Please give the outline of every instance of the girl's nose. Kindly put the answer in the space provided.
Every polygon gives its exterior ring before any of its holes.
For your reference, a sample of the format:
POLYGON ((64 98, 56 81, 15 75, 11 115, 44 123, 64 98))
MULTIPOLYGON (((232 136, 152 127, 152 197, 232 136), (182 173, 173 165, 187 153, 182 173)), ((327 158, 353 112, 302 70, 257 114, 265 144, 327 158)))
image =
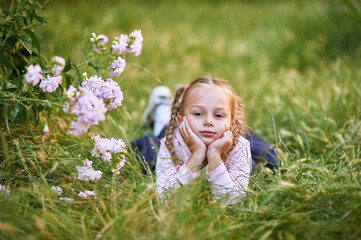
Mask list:
POLYGON ((209 127, 213 126, 213 118, 211 116, 207 116, 205 119, 204 124, 204 126, 209 126, 209 127))

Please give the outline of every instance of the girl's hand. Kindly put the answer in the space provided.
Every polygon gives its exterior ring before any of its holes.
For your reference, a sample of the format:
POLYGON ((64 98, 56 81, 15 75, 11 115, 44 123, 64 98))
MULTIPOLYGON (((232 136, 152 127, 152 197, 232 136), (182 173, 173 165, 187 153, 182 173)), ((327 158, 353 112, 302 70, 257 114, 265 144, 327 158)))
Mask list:
POLYGON ((203 142, 193 131, 190 127, 188 121, 186 117, 183 117, 182 122, 181 122, 179 127, 180 133, 183 139, 189 148, 192 153, 196 151, 201 151, 199 150, 206 151, 207 147, 206 146, 203 142))
POLYGON ((208 146, 207 155, 214 154, 221 155, 228 150, 231 149, 233 142, 233 136, 232 131, 225 131, 221 137, 213 142, 208 146))
POLYGON ((208 168, 208 172, 210 172, 216 169, 222 162, 222 160, 221 155, 228 150, 231 149, 233 141, 233 136, 232 131, 227 131, 222 134, 221 138, 220 138, 211 143, 208 147, 207 152, 208 168))
POLYGON ((183 119, 179 126, 180 133, 183 139, 189 148, 192 154, 190 158, 187 162, 186 164, 187 168, 191 170, 193 172, 198 172, 200 169, 206 157, 207 148, 205 144, 203 142, 193 131, 190 127, 186 118, 187 117, 183 117, 183 119))

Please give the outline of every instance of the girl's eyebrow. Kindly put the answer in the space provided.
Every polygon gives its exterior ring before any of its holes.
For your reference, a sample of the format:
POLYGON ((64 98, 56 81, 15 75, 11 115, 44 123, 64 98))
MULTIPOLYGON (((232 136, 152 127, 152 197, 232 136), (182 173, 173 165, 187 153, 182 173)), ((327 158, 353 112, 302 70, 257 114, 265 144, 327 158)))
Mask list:
MULTIPOLYGON (((205 108, 205 106, 203 105, 195 104, 197 105, 193 105, 189 108, 191 109, 196 107, 201 108, 205 108)), ((218 110, 222 110, 226 111, 226 108, 222 106, 219 106, 214 109, 218 110)))

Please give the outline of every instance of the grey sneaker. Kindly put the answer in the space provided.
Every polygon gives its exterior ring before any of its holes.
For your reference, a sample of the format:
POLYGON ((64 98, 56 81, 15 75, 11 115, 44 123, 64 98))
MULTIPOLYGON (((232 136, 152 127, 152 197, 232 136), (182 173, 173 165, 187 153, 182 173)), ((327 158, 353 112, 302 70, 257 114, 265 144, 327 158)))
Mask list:
POLYGON ((145 126, 148 127, 153 128, 155 120, 155 111, 158 106, 163 104, 168 105, 170 110, 171 102, 171 92, 169 88, 164 86, 158 86, 153 89, 149 98, 148 104, 142 117, 142 120, 145 126))

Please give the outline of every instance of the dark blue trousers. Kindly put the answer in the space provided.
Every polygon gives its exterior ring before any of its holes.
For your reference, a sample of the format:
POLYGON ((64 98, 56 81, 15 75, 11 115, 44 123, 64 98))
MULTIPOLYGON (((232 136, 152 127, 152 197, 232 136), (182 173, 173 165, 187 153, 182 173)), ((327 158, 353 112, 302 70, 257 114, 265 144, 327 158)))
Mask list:
MULTIPOLYGON (((250 146, 252 158, 252 172, 254 172, 257 165, 264 165, 269 168, 273 170, 278 167, 279 163, 278 158, 275 151, 266 140, 261 137, 250 130, 248 130, 242 135, 250 142, 250 146)), ((154 135, 151 133, 146 134, 146 135, 131 142, 131 144, 134 150, 137 151, 141 158, 144 158, 145 162, 149 167, 151 171, 155 170, 157 154, 160 146, 160 140, 165 136, 166 130, 166 126, 162 131, 159 137, 154 135)), ((145 174, 145 169, 143 169, 145 174)))

